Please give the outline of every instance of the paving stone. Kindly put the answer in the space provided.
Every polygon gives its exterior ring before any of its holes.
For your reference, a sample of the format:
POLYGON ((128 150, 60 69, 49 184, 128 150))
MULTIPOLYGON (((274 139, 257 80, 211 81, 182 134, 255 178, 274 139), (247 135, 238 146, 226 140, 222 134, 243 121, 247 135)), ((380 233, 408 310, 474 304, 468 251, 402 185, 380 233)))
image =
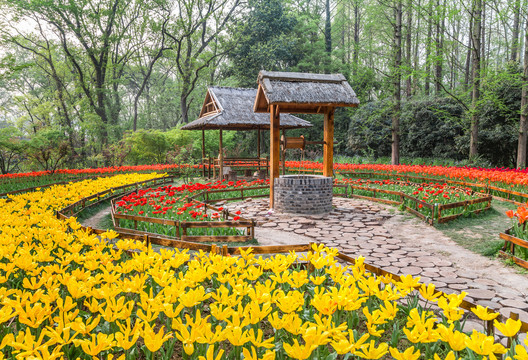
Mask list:
POLYGON ((277 225, 277 223, 273 222, 268 222, 262 225, 261 226, 261 227, 268 228, 276 227, 277 225))
POLYGON ((478 289, 469 289, 466 291, 468 295, 478 300, 488 300, 492 299, 495 295, 495 292, 491 291, 492 290, 478 289))
POLYGON ((439 280, 444 282, 448 284, 465 284, 466 282, 466 280, 462 278, 450 277, 448 277, 442 276, 438 278, 439 280))
POLYGON ((491 309, 496 310, 500 308, 501 307, 499 303, 494 301, 482 300, 477 300, 475 303, 475 304, 480 305, 484 307, 487 307, 491 309))
POLYGON ((483 278, 479 278, 475 280, 473 280, 477 283, 489 286, 493 286, 498 285, 498 283, 492 280, 483 278))
POLYGON ((473 330, 477 330, 477 331, 481 332, 485 331, 484 325, 482 321, 480 321, 466 320, 464 323, 463 331, 467 333, 472 333, 473 330))
POLYGON ((456 284, 450 283, 452 284, 448 284, 448 287, 452 289, 461 291, 464 290, 464 291, 467 290, 467 285, 465 284, 456 284))
POLYGON ((516 308, 524 310, 528 309, 528 304, 525 302, 520 300, 512 299, 505 299, 500 301, 500 304, 506 307, 516 308))
POLYGON ((415 266, 407 266, 409 267, 405 267, 401 268, 401 272, 404 274, 417 275, 421 273, 422 271, 423 270, 419 267, 415 266))
POLYGON ((507 307, 503 307, 499 309, 499 311, 504 317, 509 318, 511 313, 516 313, 519 315, 519 319, 524 322, 528 322, 528 312, 515 308, 507 307))

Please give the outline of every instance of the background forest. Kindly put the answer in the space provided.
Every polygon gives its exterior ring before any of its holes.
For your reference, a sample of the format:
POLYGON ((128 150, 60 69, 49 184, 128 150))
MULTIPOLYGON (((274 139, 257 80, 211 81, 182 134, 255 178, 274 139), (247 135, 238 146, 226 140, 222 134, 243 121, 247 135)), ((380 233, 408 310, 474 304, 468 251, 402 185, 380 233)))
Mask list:
MULTIPOLYGON (((344 73, 361 101, 359 109, 338 109, 335 118, 336 151, 348 161, 434 162, 467 165, 526 167, 526 102, 528 71, 528 0, 307 0, 156 0, 143 2, 139 0, 0 0, 0 172, 5 173, 35 169, 53 170, 62 167, 90 167, 109 165, 199 161, 201 132, 178 130, 181 125, 197 118, 208 85, 255 87, 259 69, 324 73, 344 73)), ((223 142, 229 156, 255 156, 255 132, 226 132, 223 142)), ((322 116, 303 116, 314 123, 314 128, 290 132, 314 140, 322 140, 322 116)), ((217 156, 218 134, 209 130, 206 143, 208 153, 217 156)), ((315 146, 305 155, 315 159, 322 150, 315 146)))

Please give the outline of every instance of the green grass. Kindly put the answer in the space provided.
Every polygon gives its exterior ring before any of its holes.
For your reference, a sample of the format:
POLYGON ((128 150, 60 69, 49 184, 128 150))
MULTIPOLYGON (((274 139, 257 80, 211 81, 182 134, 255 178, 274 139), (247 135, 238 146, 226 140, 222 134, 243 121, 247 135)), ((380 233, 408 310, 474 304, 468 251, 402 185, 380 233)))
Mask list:
POLYGON ((97 214, 97 213, 110 206, 110 200, 108 200, 100 203, 96 205, 89 207, 87 207, 84 209, 78 214, 77 219, 80 223, 88 219, 97 214))
POLYGON ((491 209, 477 215, 466 217, 461 217, 455 220, 445 224, 437 224, 435 227, 461 246, 479 254, 490 257, 495 256, 505 242, 499 239, 499 233, 504 231, 510 227, 511 221, 505 214, 507 210, 516 208, 516 206, 510 203, 493 200, 491 209))

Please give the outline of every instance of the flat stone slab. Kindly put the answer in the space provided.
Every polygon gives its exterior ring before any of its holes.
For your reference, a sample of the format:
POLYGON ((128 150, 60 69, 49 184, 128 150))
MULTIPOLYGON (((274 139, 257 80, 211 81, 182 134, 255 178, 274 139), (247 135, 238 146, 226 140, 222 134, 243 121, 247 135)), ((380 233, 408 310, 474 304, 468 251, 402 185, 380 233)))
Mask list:
POLYGON ((510 299, 505 299, 500 301, 500 304, 506 307, 515 308, 524 310, 528 309, 528 304, 525 302, 520 300, 510 299))
POLYGON ((495 298, 495 292, 490 290, 480 289, 469 289, 466 291, 467 295, 478 300, 491 300, 494 296, 495 298))

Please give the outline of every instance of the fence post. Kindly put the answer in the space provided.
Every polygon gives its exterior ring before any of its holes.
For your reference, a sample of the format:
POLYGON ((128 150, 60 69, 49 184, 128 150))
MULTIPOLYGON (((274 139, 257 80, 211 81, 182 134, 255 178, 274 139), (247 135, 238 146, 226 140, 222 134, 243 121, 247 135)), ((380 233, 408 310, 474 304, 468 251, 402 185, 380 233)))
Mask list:
POLYGON ((223 245, 222 248, 222 256, 229 256, 228 252, 228 248, 227 245, 223 245))

